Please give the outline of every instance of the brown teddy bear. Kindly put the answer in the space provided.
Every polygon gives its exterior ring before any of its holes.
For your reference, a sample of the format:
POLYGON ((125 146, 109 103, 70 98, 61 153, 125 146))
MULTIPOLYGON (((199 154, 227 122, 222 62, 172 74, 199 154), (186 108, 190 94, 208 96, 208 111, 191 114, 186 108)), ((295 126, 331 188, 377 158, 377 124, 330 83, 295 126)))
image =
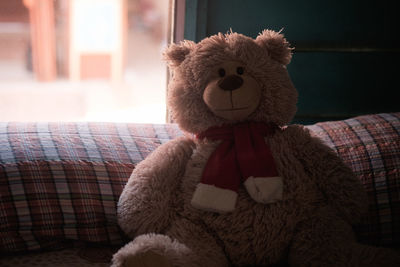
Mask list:
POLYGON ((289 77, 286 66, 291 60, 292 50, 281 33, 265 30, 255 39, 236 33, 220 34, 209 37, 196 44, 190 41, 170 45, 165 52, 165 57, 173 73, 173 78, 169 85, 168 105, 174 119, 187 135, 162 145, 136 167, 124 189, 118 204, 119 223, 124 232, 134 239, 113 256, 113 266, 221 266, 266 265, 286 263, 296 266, 390 266, 399 260, 392 251, 363 245, 356 242, 351 225, 360 219, 367 206, 366 195, 359 181, 334 153, 319 140, 310 136, 307 130, 297 125, 284 126, 290 122, 296 111, 297 93, 289 77))

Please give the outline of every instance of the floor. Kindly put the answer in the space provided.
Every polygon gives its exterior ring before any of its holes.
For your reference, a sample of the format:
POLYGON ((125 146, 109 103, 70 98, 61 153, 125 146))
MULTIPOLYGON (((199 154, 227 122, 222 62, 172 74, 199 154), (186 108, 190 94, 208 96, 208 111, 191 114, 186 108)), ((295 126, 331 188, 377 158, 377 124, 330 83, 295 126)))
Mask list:
POLYGON ((72 266, 85 267, 106 267, 110 266, 112 256, 117 250, 117 248, 95 246, 91 247, 88 245, 82 244, 78 244, 71 248, 67 248, 59 250, 38 252, 33 252, 15 255, 11 255, 0 258, 0 266, 5 267, 21 267, 26 266, 49 267, 68 267, 72 266))
POLYGON ((165 96, 166 92, 166 66, 162 59, 162 50, 166 44, 155 40, 142 30, 130 31, 128 38, 128 50, 123 83, 113 84, 106 80, 93 80, 74 83, 65 78, 61 78, 53 82, 36 82, 32 74, 28 72, 22 61, 0 60, 0 121, 99 121, 164 123, 166 116, 165 96))

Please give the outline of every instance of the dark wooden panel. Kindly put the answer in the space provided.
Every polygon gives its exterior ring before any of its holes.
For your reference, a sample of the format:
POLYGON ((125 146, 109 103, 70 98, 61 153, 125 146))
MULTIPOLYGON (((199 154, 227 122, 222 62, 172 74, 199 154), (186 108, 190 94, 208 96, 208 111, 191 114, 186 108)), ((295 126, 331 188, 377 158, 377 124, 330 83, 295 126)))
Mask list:
POLYGON ((284 28, 284 32, 288 38, 294 45, 303 47, 309 45, 351 46, 388 47, 394 48, 398 47, 398 43, 391 42, 395 39, 400 40, 396 34, 399 20, 394 0, 341 0, 331 1, 311 0, 303 1, 281 0, 254 0, 250 1, 238 0, 217 0, 208 2, 207 36, 220 32, 227 32, 231 28, 235 31, 255 37, 259 32, 266 28, 277 30, 284 28))
POLYGON ((278 31, 284 27, 283 32, 296 51, 292 62, 288 68, 292 78, 300 94, 296 122, 311 123, 318 121, 340 119, 362 114, 395 111, 399 111, 397 71, 400 54, 400 43, 398 31, 399 19, 397 7, 394 0, 340 0, 332 1, 310 0, 301 1, 283 0, 185 0, 188 5, 185 27, 191 25, 185 32, 185 37, 196 41, 218 32, 227 32, 231 29, 236 32, 255 37, 265 28, 278 31))
POLYGON ((288 66, 288 70, 299 93, 298 111, 297 121, 323 120, 332 119, 343 118, 361 114, 381 112, 400 111, 400 97, 398 81, 398 63, 400 59, 400 53, 387 53, 383 52, 367 53, 353 53, 295 52, 292 61, 288 66))

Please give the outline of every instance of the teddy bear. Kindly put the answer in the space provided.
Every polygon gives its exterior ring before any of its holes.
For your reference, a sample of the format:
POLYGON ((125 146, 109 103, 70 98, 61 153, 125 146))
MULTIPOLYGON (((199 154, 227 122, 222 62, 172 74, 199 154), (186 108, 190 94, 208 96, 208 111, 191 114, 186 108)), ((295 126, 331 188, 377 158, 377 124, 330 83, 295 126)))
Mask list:
POLYGON ((358 244, 351 226, 359 221, 367 207, 367 199, 361 183, 333 151, 299 125, 288 125, 296 111, 297 93, 286 68, 292 58, 292 49, 281 32, 265 30, 254 39, 235 32, 213 35, 197 43, 186 41, 168 46, 163 54, 173 75, 168 88, 168 107, 173 119, 185 134, 160 146, 136 167, 124 188, 118 203, 118 221, 121 228, 133 240, 120 249, 113 257, 112 266, 263 266, 285 264, 292 266, 390 266, 400 261, 394 251, 358 244))

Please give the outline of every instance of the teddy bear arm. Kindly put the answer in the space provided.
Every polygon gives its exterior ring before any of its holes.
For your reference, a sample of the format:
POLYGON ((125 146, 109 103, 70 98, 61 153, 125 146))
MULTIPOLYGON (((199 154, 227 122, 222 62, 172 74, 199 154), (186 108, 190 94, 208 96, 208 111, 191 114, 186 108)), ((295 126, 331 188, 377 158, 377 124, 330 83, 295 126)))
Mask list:
POLYGON ((325 171, 320 174, 316 181, 319 188, 323 193, 327 200, 329 205, 335 208, 343 217, 347 221, 352 224, 359 222, 362 216, 367 211, 367 195, 359 179, 354 174, 350 168, 344 164, 338 156, 333 152, 324 147, 321 147, 321 159, 319 163, 322 165, 318 168, 325 171))
POLYGON ((328 204, 332 207, 345 219, 350 223, 355 223, 359 221, 361 217, 367 209, 367 197, 363 187, 359 179, 354 174, 350 168, 346 166, 333 150, 327 146, 319 139, 311 136, 308 130, 298 126, 288 127, 292 140, 299 141, 294 143, 296 148, 296 156, 301 162, 306 173, 316 182, 317 186, 325 198, 328 204))
POLYGON ((136 235, 151 232, 160 232, 168 225, 175 213, 174 210, 178 206, 177 191, 187 163, 193 151, 193 142, 187 138, 183 137, 168 142, 162 145, 155 150, 144 160, 136 166, 123 190, 118 203, 118 220, 119 224, 126 234, 132 237, 136 235))
POLYGON ((327 199, 329 204, 339 211, 348 222, 352 224, 359 222, 362 216, 367 210, 367 195, 359 179, 354 174, 351 169, 344 164, 333 152, 329 151, 321 159, 322 168, 326 166, 325 172, 317 181, 318 186, 327 199))

